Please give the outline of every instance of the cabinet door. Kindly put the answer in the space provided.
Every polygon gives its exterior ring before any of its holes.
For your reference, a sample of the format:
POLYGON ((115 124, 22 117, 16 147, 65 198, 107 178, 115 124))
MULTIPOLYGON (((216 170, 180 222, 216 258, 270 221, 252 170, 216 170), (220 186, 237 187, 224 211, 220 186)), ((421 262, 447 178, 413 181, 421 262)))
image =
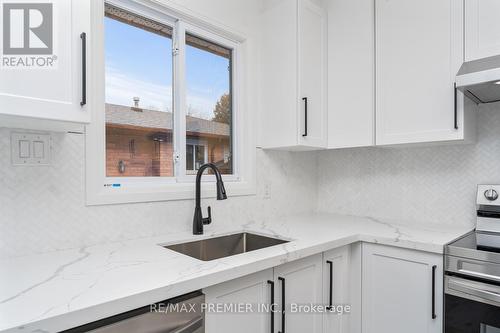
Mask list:
POLYGON ((10 46, 18 48, 13 54, 2 54, 2 64, 0 68, 0 114, 18 116, 23 116, 42 119, 59 120, 82 123, 87 123, 90 119, 86 106, 81 106, 82 94, 83 53, 84 49, 81 34, 86 33, 87 54, 89 54, 90 28, 90 0, 53 0, 45 4, 18 4, 21 8, 13 8, 8 15, 10 19, 10 46), (15 59, 13 63, 6 64, 6 58, 15 59), (28 20, 19 19, 23 15, 28 20), (24 40, 19 36, 24 35, 24 40))
POLYGON ((376 145, 463 140, 465 135, 464 126, 463 94, 458 91, 457 102, 457 130, 455 126, 455 115, 454 78, 463 61, 463 1, 449 0, 375 0, 376 43, 376 145))
POLYGON ((468 61, 498 55, 500 55, 500 1, 496 0, 465 0, 465 29, 466 59, 468 61))
POLYGON ((272 285, 268 281, 273 282, 273 270, 270 269, 224 283, 204 289, 207 304, 221 304, 232 305, 241 304, 245 305, 248 304, 252 305, 252 310, 239 313, 236 311, 231 313, 225 312, 219 313, 211 311, 206 311, 206 333, 233 333, 236 331, 244 333, 271 333, 270 320, 270 313, 266 312, 264 307, 260 310, 258 306, 269 306, 271 303, 271 291, 272 285))
POLYGON ((320 254, 291 262, 274 268, 274 277, 276 292, 276 301, 281 312, 283 309, 282 305, 284 295, 285 312, 284 315, 284 322, 281 313, 275 313, 275 332, 298 333, 320 333, 322 330, 322 313, 313 314, 306 311, 300 311, 295 305, 322 304, 322 255, 320 254))
POLYGON ((443 259, 441 255, 371 244, 363 244, 363 268, 362 273, 363 293, 362 297, 363 301, 362 328, 364 333, 429 333, 442 331, 442 295, 443 291, 442 280, 443 273, 442 264, 443 259), (435 288, 433 288, 433 276, 435 283, 435 288))
MULTIPOLYGON (((331 305, 335 306, 351 304, 349 297, 349 272, 350 274, 349 259, 350 255, 349 246, 348 246, 323 253, 323 304, 331 305)), ((345 333, 349 332, 349 321, 350 315, 335 311, 324 314, 324 318, 323 333, 345 333)))
POLYGON ((375 102, 374 98, 375 90, 374 64, 375 60, 374 49, 374 0, 326 0, 328 19, 328 148, 341 148, 365 146, 375 145, 375 102))
POLYGON ((261 69, 263 77, 260 88, 261 102, 260 122, 261 126, 261 144, 263 148, 273 148, 294 147, 298 145, 297 131, 298 127, 297 106, 297 87, 298 83, 297 62, 297 0, 275 0, 266 2, 262 15, 261 44, 261 69))
POLYGON ((296 132, 299 138, 299 143, 306 146, 321 147, 326 147, 327 141, 326 91, 327 69, 326 61, 327 49, 327 38, 326 40, 327 27, 326 12, 320 7, 308 0, 298 0, 298 53, 299 61, 298 65, 299 71, 299 94, 297 102, 298 104, 299 127, 296 132))

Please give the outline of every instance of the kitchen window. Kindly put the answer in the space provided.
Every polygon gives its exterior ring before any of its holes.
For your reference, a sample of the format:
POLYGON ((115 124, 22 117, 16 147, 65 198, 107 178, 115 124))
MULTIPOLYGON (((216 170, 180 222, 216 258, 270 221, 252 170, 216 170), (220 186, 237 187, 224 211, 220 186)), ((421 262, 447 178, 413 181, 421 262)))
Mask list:
POLYGON ((105 20, 105 108, 106 130, 106 176, 111 177, 174 177, 173 104, 173 76, 172 27, 130 13, 107 4, 105 20))
MULTIPOLYGON (((255 159, 248 141, 251 136, 245 131, 244 121, 251 118, 243 113, 238 93, 242 78, 240 47, 243 39, 238 40, 211 25, 209 29, 204 29, 202 21, 193 23, 176 17, 181 12, 171 11, 162 5, 144 6, 140 0, 114 0, 103 3, 102 46, 101 63, 96 61, 96 69, 102 69, 103 82, 96 82, 94 122, 87 130, 88 200, 90 204, 150 201, 189 198, 192 194, 192 186, 197 170, 205 163, 214 163, 220 170, 230 191, 232 181, 234 188, 249 189, 234 193, 254 192, 252 162, 249 166, 244 162, 255 159)), ((205 179, 213 182, 212 172, 207 170, 205 179)))
POLYGON ((183 89, 178 85, 174 85, 173 74, 173 55, 179 56, 179 52, 172 46, 173 27, 139 16, 110 5, 106 5, 105 30, 105 55, 106 173, 108 177, 172 177, 183 172, 175 172, 174 167, 176 152, 186 159, 186 175, 193 174, 203 163, 210 162, 216 164, 223 174, 232 174, 232 166, 231 159, 224 158, 224 151, 231 151, 232 113, 231 90, 231 71, 232 49, 220 45, 190 33, 185 33, 185 51, 183 60, 185 64, 185 110, 175 110, 173 102, 173 95, 175 90, 183 89), (174 112, 185 113, 185 141, 203 141, 206 145, 187 145, 184 152, 175 143, 173 139, 175 132, 182 132, 181 126, 175 126, 174 112), (130 154, 125 143, 131 140, 137 142, 135 155, 130 154), (209 157, 205 159, 205 151, 210 151, 209 157))

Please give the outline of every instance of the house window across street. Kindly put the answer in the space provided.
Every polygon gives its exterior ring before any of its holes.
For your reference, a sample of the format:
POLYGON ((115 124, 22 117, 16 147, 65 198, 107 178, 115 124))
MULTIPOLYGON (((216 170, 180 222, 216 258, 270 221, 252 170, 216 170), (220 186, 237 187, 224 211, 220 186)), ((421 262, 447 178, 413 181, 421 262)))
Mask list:
POLYGON ((204 164, 207 163, 207 156, 208 150, 206 144, 189 144, 189 142, 186 146, 186 174, 195 174, 198 169, 204 164))

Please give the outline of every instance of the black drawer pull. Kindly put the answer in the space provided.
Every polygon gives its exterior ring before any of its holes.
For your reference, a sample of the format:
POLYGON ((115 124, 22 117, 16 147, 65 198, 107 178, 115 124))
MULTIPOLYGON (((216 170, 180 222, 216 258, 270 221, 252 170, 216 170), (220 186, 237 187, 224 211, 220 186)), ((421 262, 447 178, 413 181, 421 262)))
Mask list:
POLYGON ((282 330, 278 332, 280 333, 285 333, 285 278, 279 277, 277 279, 281 281, 282 293, 282 305, 281 312, 282 330))
POLYGON ((431 314, 432 319, 436 319, 437 317, 436 313, 435 300, 435 296, 436 278, 436 272, 437 266, 435 265, 433 266, 432 267, 432 316, 431 314))
POLYGON ((274 291, 274 281, 269 280, 266 282, 270 285, 271 289, 271 295, 270 314, 270 332, 273 333, 274 333, 274 311, 273 313, 274 307, 275 298, 274 291))
POLYGON ((458 116, 457 103, 458 94, 457 90, 456 83, 454 83, 454 127, 457 131, 458 129, 458 116))
POLYGON ((82 32, 80 35, 82 46, 81 45, 82 57, 82 87, 82 93, 80 105, 82 106, 86 105, 87 101, 86 90, 87 79, 86 81, 86 70, 87 72, 86 65, 86 33, 82 32))
POLYGON ((308 135, 308 99, 307 97, 303 97, 302 99, 304 102, 304 132, 302 136, 305 137, 308 135))
POLYGON ((332 310, 333 306, 333 262, 331 261, 326 261, 329 266, 329 304, 326 309, 330 311, 332 310))

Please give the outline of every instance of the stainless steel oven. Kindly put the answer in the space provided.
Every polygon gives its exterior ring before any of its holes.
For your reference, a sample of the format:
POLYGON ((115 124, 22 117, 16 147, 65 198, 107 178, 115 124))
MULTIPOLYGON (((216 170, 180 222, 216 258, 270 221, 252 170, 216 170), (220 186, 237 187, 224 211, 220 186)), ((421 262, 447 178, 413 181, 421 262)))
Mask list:
POLYGON ((499 197, 500 185, 479 185, 477 196, 477 221, 476 230, 449 244, 445 248, 444 302, 445 306, 445 333, 500 333, 500 201, 499 197))
POLYGON ((445 275, 445 333, 500 333, 500 286, 491 282, 488 282, 472 279, 466 276, 450 275, 445 275))

